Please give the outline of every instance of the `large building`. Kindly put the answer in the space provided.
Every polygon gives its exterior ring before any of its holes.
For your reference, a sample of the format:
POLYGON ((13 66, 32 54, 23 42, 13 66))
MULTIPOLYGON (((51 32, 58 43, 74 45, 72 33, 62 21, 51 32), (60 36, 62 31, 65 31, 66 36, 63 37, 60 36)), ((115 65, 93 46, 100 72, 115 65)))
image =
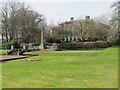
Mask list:
POLYGON ((60 39, 60 40, 64 42, 69 41, 77 41, 82 39, 82 34, 84 29, 85 32, 85 29, 89 29, 90 27, 94 27, 93 23, 94 24, 95 24, 94 21, 89 17, 91 16, 86 16, 84 20, 74 20, 74 17, 71 17, 69 21, 66 21, 61 23, 57 26, 53 28, 52 33, 53 36, 60 39))

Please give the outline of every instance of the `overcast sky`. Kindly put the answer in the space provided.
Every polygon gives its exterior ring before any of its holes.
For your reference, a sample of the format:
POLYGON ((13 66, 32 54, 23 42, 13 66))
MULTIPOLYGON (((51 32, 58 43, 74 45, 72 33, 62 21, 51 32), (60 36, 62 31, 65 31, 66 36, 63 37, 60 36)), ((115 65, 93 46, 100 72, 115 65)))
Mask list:
MULTIPOLYGON (((65 21, 70 19, 70 17, 74 17, 76 19, 84 18, 86 15, 90 15, 92 19, 93 18, 106 14, 104 15, 109 15, 111 13, 112 9, 111 10, 110 5, 116 0, 24 0, 26 2, 32 6, 30 7, 39 13, 44 15, 47 19, 48 24, 49 23, 53 23, 56 24, 62 21, 65 21)), ((20 0, 20 1, 24 1, 22 0, 20 0)))

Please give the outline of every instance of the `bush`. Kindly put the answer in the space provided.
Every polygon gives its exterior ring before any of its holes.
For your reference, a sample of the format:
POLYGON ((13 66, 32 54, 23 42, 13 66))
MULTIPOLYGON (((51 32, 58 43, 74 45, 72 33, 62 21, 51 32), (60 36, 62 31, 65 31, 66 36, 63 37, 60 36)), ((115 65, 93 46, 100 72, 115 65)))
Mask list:
POLYGON ((111 46, 111 43, 106 41, 96 41, 95 43, 95 47, 98 48, 106 48, 111 46))
POLYGON ((14 48, 20 48, 20 45, 18 41, 14 40, 11 41, 6 43, 1 44, 0 47, 0 48, 5 49, 11 49, 11 45, 14 45, 14 48))
POLYGON ((119 46, 120 44, 120 39, 117 39, 117 44, 115 44, 119 46))
POLYGON ((55 49, 55 51, 63 51, 60 49, 55 49))
POLYGON ((33 43, 33 46, 39 46, 40 44, 40 42, 37 42, 33 43))
POLYGON ((5 43, 1 45, 1 48, 4 49, 11 49, 11 45, 8 41, 8 43, 5 43))
POLYGON ((118 40, 113 40, 111 41, 111 45, 120 45, 120 39, 116 39, 118 40))
POLYGON ((94 42, 84 42, 70 43, 59 43, 58 45, 58 49, 66 50, 70 50, 71 48, 71 50, 76 49, 91 49, 102 48, 106 48, 111 46, 111 43, 110 43, 106 41, 98 41, 94 42))
POLYGON ((0 49, 2 49, 2 44, 0 44, 0 49))
POLYGON ((65 49, 64 50, 77 49, 76 44, 77 43, 59 43, 58 45, 58 49, 63 49, 61 50, 65 49))
POLYGON ((48 37, 46 40, 47 43, 61 43, 61 41, 60 40, 53 37, 48 37))
POLYGON ((10 42, 12 46, 13 45, 15 48, 20 48, 20 44, 17 40, 13 40, 10 42))
POLYGON ((82 44, 82 48, 87 49, 95 48, 95 42, 83 42, 82 44))

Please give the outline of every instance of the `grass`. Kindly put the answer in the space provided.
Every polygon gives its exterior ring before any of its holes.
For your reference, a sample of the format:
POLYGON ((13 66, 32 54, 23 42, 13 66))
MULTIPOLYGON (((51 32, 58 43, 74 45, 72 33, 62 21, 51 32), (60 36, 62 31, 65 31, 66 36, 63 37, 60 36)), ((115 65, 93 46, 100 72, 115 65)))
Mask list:
POLYGON ((8 53, 6 52, 10 50, 0 50, 0 55, 1 55, 8 53))
POLYGON ((29 58, 38 58, 41 60, 39 61, 26 61, 27 58, 14 61, 3 62, 2 64, 3 70, 2 76, 3 80, 3 88, 117 88, 118 86, 118 48, 116 47, 110 47, 112 48, 107 48, 109 49, 94 51, 96 50, 89 50, 83 51, 79 50, 75 51, 76 50, 70 51, 59 51, 39 52, 28 52, 26 53, 39 54, 39 56, 31 57, 29 58))
POLYGON ((2 87, 2 63, 0 63, 0 90, 2 87))

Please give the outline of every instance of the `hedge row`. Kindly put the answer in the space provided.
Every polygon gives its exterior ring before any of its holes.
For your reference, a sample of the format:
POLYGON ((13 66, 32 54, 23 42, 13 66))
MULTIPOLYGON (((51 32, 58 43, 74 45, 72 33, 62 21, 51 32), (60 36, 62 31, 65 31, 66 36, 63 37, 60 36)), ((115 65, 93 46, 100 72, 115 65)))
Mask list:
POLYGON ((108 42, 104 41, 99 41, 95 42, 84 42, 70 43, 59 43, 58 45, 58 49, 60 49, 64 50, 65 48, 65 50, 74 49, 92 49, 96 48, 94 49, 101 48, 106 48, 111 46, 112 45, 108 42))
POLYGON ((11 48, 11 44, 9 43, 3 43, 5 44, 0 44, 0 49, 10 49, 11 48))
POLYGON ((19 42, 15 40, 11 40, 13 41, 10 41, 6 43, 0 44, 0 49, 11 49, 11 45, 14 45, 15 48, 19 48, 20 46, 19 42))

